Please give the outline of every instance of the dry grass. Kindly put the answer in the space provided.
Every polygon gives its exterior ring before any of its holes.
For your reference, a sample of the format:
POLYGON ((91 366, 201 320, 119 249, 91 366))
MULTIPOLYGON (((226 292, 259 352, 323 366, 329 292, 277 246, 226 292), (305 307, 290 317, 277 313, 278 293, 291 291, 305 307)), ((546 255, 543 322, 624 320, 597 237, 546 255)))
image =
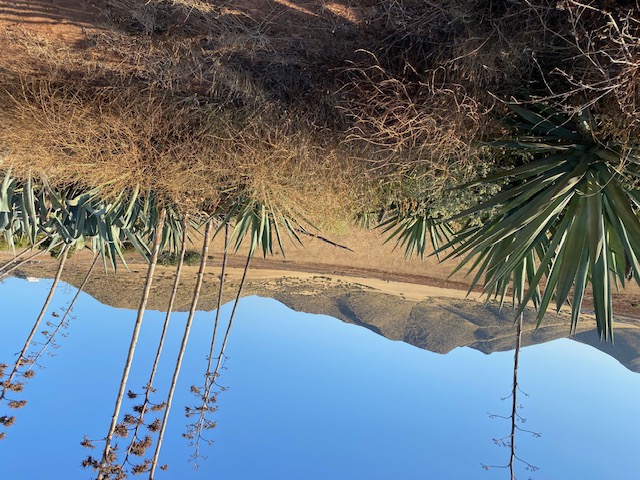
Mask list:
POLYGON ((469 148, 471 141, 501 135, 500 127, 492 120, 504 114, 503 101, 545 102, 572 114, 587 108, 597 117, 601 136, 628 142, 638 138, 640 122, 640 19, 638 2, 604 7, 601 2, 535 0, 524 2, 472 0, 427 3, 406 0, 381 2, 370 22, 382 31, 380 42, 375 44, 348 68, 349 79, 346 90, 351 94, 345 108, 356 121, 350 136, 367 142, 381 150, 386 164, 398 165, 412 173, 416 167, 436 176, 445 175, 453 158, 456 162, 472 153, 469 148))
POLYGON ((146 35, 171 34, 173 30, 179 30, 183 34, 194 34, 203 33, 211 28, 210 18, 217 13, 217 8, 211 3, 198 0, 107 0, 103 11, 108 20, 133 33, 140 33, 146 35))
POLYGON ((640 125, 639 99, 640 29, 637 10, 619 7, 609 12, 597 2, 534 0, 527 2, 472 0, 427 3, 415 0, 320 2, 311 17, 281 6, 273 11, 265 6, 261 16, 235 3, 188 0, 104 0, 102 24, 88 31, 84 46, 64 44, 24 31, 6 31, 3 38, 18 54, 0 65, 1 96, 0 143, 7 152, 1 168, 11 163, 17 173, 44 172, 53 182, 108 185, 113 192, 136 183, 182 202, 214 202, 222 190, 242 190, 291 212, 303 212, 320 225, 343 224, 354 212, 382 207, 389 187, 408 181, 422 183, 418 191, 435 193, 486 166, 487 160, 476 153, 472 142, 501 134, 502 100, 547 101, 572 113, 588 106, 596 116, 603 136, 637 142, 640 125))
POLYGON ((4 114, 0 119, 0 144, 10 146, 8 155, 2 160, 2 167, 12 166, 14 174, 23 176, 45 172, 50 182, 61 185, 72 183, 103 187, 105 194, 117 195, 122 189, 137 185, 146 190, 153 190, 179 203, 193 206, 218 203, 220 197, 234 191, 245 193, 298 217, 302 211, 310 221, 324 225, 343 221, 345 215, 351 215, 358 200, 351 187, 355 183, 357 173, 347 151, 334 147, 322 147, 308 134, 268 115, 274 112, 245 112, 244 118, 219 106, 202 104, 193 98, 180 99, 133 87, 74 91, 66 87, 55 87, 48 83, 23 84, 21 89, 3 95, 4 114))

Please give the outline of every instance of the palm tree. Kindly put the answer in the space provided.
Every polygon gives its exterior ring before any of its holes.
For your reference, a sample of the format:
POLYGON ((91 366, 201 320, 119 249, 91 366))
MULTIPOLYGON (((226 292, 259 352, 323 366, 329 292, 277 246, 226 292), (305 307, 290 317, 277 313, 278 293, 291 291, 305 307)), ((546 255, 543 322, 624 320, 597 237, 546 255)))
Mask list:
POLYGON ((153 247, 141 300, 123 372, 108 432, 105 438, 105 444, 99 468, 98 476, 98 480, 102 480, 109 471, 108 463, 111 458, 111 445, 113 436, 115 431, 120 410, 138 339, 152 284, 163 234, 164 223, 166 215, 166 209, 162 208, 160 215, 155 226, 155 234, 153 247))
POLYGON ((167 423, 184 355, 189 336, 193 318, 195 314, 203 281, 207 261, 209 244, 213 227, 213 220, 210 218, 206 226, 202 249, 200 265, 195 286, 191 305, 186 323, 185 328, 168 394, 155 451, 150 467, 149 479, 153 479, 157 465, 167 423))

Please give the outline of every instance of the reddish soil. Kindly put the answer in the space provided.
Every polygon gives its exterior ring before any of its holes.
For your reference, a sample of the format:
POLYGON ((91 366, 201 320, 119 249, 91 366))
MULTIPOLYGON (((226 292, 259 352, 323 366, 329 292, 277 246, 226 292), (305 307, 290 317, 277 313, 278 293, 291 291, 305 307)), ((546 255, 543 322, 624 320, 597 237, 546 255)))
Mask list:
POLYGON ((100 22, 101 10, 97 4, 102 2, 92 2, 73 0, 30 0, 16 1, 0 0, 0 30, 6 32, 27 31, 41 36, 50 41, 58 40, 71 44, 82 41, 85 37, 84 29, 89 28, 96 28, 100 22))

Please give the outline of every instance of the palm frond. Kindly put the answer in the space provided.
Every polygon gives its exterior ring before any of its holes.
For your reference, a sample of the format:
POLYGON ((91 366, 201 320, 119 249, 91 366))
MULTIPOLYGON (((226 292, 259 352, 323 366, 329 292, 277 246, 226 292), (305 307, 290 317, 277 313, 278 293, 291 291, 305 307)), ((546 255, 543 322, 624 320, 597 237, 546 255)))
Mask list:
POLYGON ((531 301, 538 310, 538 326, 553 299, 557 312, 568 302, 571 306, 571 331, 575 332, 586 290, 590 282, 598 331, 602 339, 612 339, 612 284, 624 286, 626 273, 630 269, 635 281, 640 283, 640 222, 636 213, 638 192, 624 190, 620 182, 621 172, 638 165, 623 162, 617 146, 597 142, 589 135, 582 134, 575 122, 580 120, 562 118, 562 125, 557 122, 560 117, 548 112, 540 114, 514 105, 513 109, 521 118, 518 131, 538 135, 533 146, 521 137, 510 143, 502 141, 493 144, 501 148, 507 147, 532 154, 533 161, 466 184, 465 188, 484 181, 509 180, 508 185, 493 198, 452 218, 457 220, 482 210, 497 209, 495 215, 485 221, 483 225, 463 228, 439 249, 454 248, 448 256, 460 258, 458 269, 470 266, 469 272, 475 271, 472 288, 483 279, 485 293, 500 297, 502 302, 510 284, 518 304, 516 319, 531 301))

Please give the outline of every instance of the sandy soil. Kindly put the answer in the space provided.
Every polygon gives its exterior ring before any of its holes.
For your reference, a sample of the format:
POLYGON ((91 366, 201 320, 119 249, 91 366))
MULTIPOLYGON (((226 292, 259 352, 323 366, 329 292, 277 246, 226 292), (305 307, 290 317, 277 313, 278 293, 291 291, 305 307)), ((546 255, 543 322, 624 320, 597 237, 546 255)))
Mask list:
MULTIPOLYGON (((296 283, 307 282, 310 295, 317 293, 316 284, 321 284, 322 289, 332 285, 353 286, 395 296, 410 301, 419 302, 429 298, 468 299, 478 301, 485 301, 478 288, 467 297, 468 283, 463 275, 449 281, 448 276, 454 266, 451 261, 438 264, 435 260, 424 263, 417 259, 407 259, 399 252, 390 251, 361 256, 319 243, 315 240, 297 250, 285 260, 281 258, 253 258, 247 280, 268 289, 268 285, 283 281, 296 283), (327 247, 334 250, 330 254, 326 251, 327 247)), ((640 319, 640 287, 633 285, 613 294, 615 315, 621 320, 629 318, 640 319)), ((146 264, 134 254, 129 254, 127 260, 131 272, 121 269, 117 276, 136 285, 141 283, 146 271, 146 264)), ((208 274, 211 279, 218 278, 222 255, 221 246, 216 239, 211 247, 208 274)), ((237 282, 241 277, 245 260, 244 255, 231 255, 229 261, 227 275, 229 280, 237 282)), ((47 275, 53 275, 56 265, 55 260, 47 255, 41 255, 26 270, 33 268, 47 275)), ((85 271, 90 258, 90 252, 82 252, 73 256, 67 263, 67 269, 74 268, 79 271, 85 271)), ((174 267, 158 267, 159 282, 170 284, 174 267)), ((381 245, 369 239, 367 243, 368 248, 390 249, 389 245, 381 245)), ((187 267, 183 277, 195 277, 197 266, 187 267)), ((584 301, 584 312, 588 315, 592 306, 589 296, 584 301)), ((12 255, 8 252, 0 252, 0 262, 8 261, 12 255)), ((353 237, 375 235, 373 232, 358 232, 353 237)), ((113 273, 105 273, 105 281, 113 281, 113 273)), ((341 240, 348 240, 347 235, 341 240)))

